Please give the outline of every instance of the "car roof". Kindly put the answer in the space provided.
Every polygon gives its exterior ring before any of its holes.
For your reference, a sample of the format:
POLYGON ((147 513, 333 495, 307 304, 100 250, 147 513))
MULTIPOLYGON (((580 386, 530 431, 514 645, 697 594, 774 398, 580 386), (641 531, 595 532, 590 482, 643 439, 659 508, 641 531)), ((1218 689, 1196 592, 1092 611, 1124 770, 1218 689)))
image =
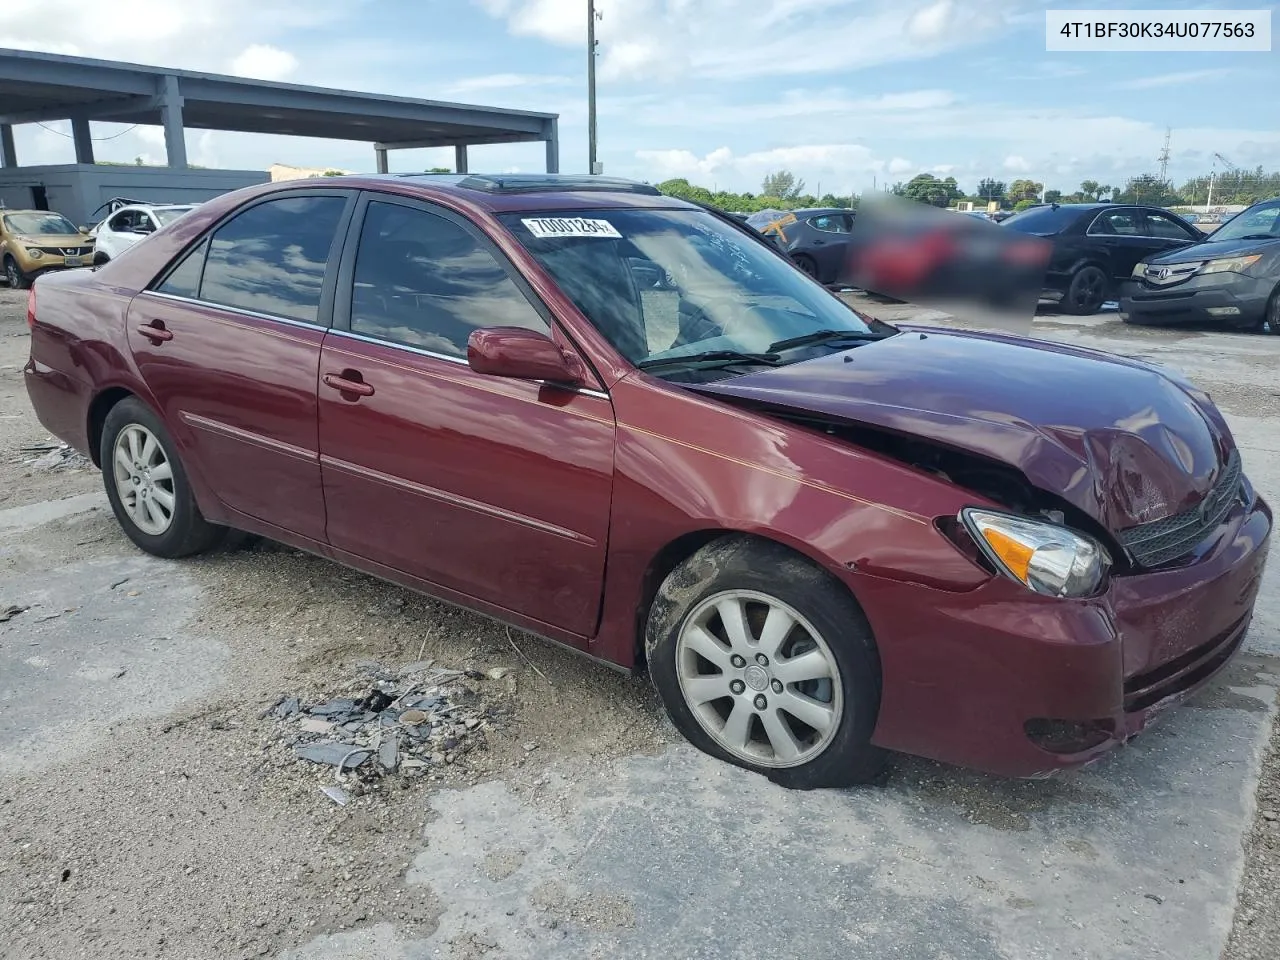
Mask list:
POLYGON ((193 203, 178 204, 170 203, 139 203, 131 204, 118 208, 111 216, 127 210, 141 210, 146 211, 176 209, 192 209, 199 204, 193 203))
POLYGON ((797 216, 812 217, 814 216, 836 214, 848 214, 856 212, 849 208, 825 207, 816 207, 814 208, 803 208, 790 211, 797 216))
MULTIPOLYGON (((416 188, 412 191, 428 198, 442 194, 456 196, 474 206, 496 213, 544 209, 636 208, 699 209, 697 205, 663 194, 650 184, 618 178, 565 174, 427 174, 357 175, 324 178, 324 186, 341 185, 370 188, 393 185, 416 188)), ((316 186, 315 180, 285 181, 290 186, 316 186)))

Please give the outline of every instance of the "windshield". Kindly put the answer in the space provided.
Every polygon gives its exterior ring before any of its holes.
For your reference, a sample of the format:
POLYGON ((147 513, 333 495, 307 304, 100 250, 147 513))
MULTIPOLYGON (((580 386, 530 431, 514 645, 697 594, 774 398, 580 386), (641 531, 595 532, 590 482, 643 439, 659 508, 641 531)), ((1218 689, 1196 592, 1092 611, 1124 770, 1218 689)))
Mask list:
POLYGON ((183 207, 153 208, 152 213, 163 227, 188 212, 193 208, 188 205, 183 207))
POLYGON ((1238 215, 1209 236, 1208 242, 1220 242, 1226 240, 1236 240, 1248 237, 1257 237, 1268 236, 1280 238, 1280 200, 1274 200, 1255 205, 1238 215))
POLYGON ((1080 216, 1081 208, 1070 205, 1062 205, 1057 207, 1047 206, 1029 208, 1004 220, 1001 226, 1029 234, 1050 235, 1055 234, 1066 228, 1080 216))
POLYGON ((77 235, 80 231, 68 220, 59 214, 45 213, 18 213, 7 215, 4 219, 7 230, 12 233, 20 235, 77 235))
MULTIPOLYGON (((714 353, 763 354, 783 341, 824 331, 883 336, 897 332, 889 325, 863 317, 752 237, 704 211, 629 209, 506 215, 500 218, 600 332, 631 362, 651 366, 655 360, 714 353)), ((782 363, 806 358, 786 355, 782 363)))

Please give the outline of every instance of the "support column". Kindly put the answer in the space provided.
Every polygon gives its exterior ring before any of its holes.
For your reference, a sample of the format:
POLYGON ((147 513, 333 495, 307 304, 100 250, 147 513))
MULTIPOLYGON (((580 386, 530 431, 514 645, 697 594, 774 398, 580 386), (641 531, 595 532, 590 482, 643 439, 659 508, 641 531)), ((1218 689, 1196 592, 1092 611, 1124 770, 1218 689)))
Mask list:
POLYGON ((552 119, 547 123, 546 138, 546 173, 551 174, 559 173, 558 120, 552 119))
POLYGON ((183 102, 177 77, 169 75, 163 78, 161 86, 161 110, 168 166, 178 168, 187 168, 187 157, 183 119, 183 102))
POLYGON ((71 122, 76 164, 94 164, 94 159, 90 123, 87 117, 72 117, 71 122))
POLYGON ((466 144, 457 144, 455 147, 455 172, 459 174, 468 173, 468 149, 466 144))
POLYGON ((386 148, 380 147, 375 147, 376 169, 377 173, 381 174, 385 174, 389 172, 388 159, 388 152, 386 148))
POLYGON ((0 124, 0 167, 9 168, 18 167, 12 124, 0 124))

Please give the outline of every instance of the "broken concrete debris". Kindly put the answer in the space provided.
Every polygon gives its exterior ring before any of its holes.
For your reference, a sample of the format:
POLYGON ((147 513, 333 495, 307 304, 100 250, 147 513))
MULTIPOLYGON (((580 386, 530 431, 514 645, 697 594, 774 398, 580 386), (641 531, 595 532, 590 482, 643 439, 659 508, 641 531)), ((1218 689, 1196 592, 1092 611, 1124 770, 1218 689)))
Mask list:
MULTIPOLYGON (((434 667, 431 661, 420 661, 396 671, 365 660, 356 665, 361 677, 346 684, 337 695, 311 700, 301 696, 282 696, 260 714, 282 725, 276 738, 290 747, 293 757, 333 770, 341 781, 351 776, 364 783, 395 774, 407 777, 421 776, 432 766, 451 763, 483 741, 484 731, 490 718, 475 692, 460 682, 468 673, 434 667)), ((346 805, 351 790, 321 788, 338 805, 346 805)))
POLYGON ((88 459, 66 444, 51 439, 49 442, 28 445, 20 448, 23 455, 38 454, 38 456, 23 457, 24 465, 40 470, 71 470, 91 468, 92 464, 88 459))
POLYGON ((0 608, 0 623, 6 622, 10 620, 14 617, 28 610, 29 606, 11 605, 0 608))

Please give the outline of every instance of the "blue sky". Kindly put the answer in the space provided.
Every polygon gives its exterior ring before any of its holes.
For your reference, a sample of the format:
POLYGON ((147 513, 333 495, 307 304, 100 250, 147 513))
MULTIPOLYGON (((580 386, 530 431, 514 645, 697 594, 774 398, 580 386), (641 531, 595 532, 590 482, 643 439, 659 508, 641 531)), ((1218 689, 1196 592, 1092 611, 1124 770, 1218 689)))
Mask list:
MULTIPOLYGON (((1169 174, 1176 181, 1208 171, 1214 150, 1241 167, 1280 167, 1280 53, 1045 53, 1044 10, 1116 5, 1015 0, 599 0, 599 152, 607 173, 656 181, 673 175, 734 190, 757 190, 763 174, 785 166, 823 192, 854 193, 926 171, 954 176, 969 190, 985 175, 1007 180, 1026 176, 1070 192, 1085 178, 1111 183, 1155 169, 1167 126, 1173 129, 1169 174)), ((560 113, 562 171, 586 169, 585 0, 120 0, 11 0, 0 26, 0 45, 427 98, 502 105, 560 113)), ((373 166, 372 150, 363 144, 193 131, 188 136, 193 163, 258 170, 273 162, 363 170, 373 166)), ((98 159, 164 158, 159 129, 94 124, 98 159)), ((541 170, 540 144, 472 148, 472 170, 541 170)), ((68 137, 29 125, 17 129, 21 163, 72 161, 68 137)), ((452 164, 452 151, 403 151, 392 155, 393 171, 452 164)), ((1276 8, 1266 4, 1127 0, 1130 9, 1276 8)))

